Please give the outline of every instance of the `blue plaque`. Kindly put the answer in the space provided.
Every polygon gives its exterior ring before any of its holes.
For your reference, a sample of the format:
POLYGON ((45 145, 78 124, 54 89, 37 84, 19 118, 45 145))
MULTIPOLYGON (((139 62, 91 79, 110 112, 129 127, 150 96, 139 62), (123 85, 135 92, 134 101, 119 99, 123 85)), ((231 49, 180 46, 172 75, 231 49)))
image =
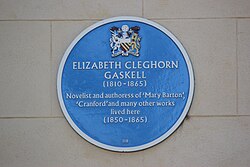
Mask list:
POLYGON ((63 112, 69 123, 78 134, 91 143, 99 147, 109 150, 121 152, 127 152, 136 151, 148 148, 157 144, 165 139, 175 131, 184 119, 190 107, 194 90, 194 79, 192 67, 187 53, 176 37, 165 28, 154 22, 142 18, 132 17, 116 17, 101 21, 91 26, 80 33, 70 45, 62 58, 58 73, 57 84, 58 97, 63 112))

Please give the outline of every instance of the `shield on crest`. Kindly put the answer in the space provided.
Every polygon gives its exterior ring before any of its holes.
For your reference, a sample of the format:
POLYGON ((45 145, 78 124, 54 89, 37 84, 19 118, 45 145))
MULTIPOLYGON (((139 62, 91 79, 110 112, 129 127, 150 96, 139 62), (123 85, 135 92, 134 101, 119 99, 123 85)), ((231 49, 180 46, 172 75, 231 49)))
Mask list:
POLYGON ((115 27, 110 28, 111 36, 110 41, 110 45, 112 53, 112 57, 116 57, 120 55, 125 56, 133 55, 134 56, 139 57, 140 43, 141 38, 139 37, 139 33, 140 27, 137 26, 129 28, 128 25, 123 25, 121 28, 115 27))

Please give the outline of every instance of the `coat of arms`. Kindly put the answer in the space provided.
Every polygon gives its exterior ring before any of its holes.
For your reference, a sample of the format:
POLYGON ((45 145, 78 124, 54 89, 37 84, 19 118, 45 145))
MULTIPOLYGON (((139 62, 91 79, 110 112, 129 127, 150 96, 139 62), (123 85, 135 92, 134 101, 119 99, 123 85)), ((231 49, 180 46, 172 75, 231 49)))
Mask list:
POLYGON ((112 50, 112 57, 116 57, 120 55, 125 56, 127 56, 132 55, 137 57, 139 56, 140 44, 140 40, 139 33, 140 27, 136 26, 129 28, 129 26, 127 25, 123 25, 121 28, 115 27, 110 28, 111 33, 112 35, 110 39, 110 46, 112 50))

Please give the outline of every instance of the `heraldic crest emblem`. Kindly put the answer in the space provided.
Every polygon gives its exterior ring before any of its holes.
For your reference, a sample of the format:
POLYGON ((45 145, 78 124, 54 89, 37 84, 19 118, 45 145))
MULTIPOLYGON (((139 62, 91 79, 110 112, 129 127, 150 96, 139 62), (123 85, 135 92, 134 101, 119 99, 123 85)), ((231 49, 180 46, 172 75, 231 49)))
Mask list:
POLYGON ((141 38, 139 37, 139 33, 140 27, 136 26, 129 28, 129 26, 127 25, 123 25, 121 28, 115 27, 110 28, 111 36, 110 41, 110 45, 112 53, 112 57, 116 57, 120 55, 125 56, 133 55, 134 56, 139 57, 140 43, 141 38))

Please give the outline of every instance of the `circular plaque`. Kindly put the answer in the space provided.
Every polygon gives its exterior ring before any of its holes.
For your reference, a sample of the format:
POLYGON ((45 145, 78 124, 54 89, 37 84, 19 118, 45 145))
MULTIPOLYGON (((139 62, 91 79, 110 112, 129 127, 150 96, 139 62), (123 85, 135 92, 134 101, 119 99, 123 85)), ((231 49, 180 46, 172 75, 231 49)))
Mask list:
POLYGON ((157 144, 165 139, 175 131, 184 119, 190 107, 194 90, 194 78, 191 63, 186 51, 176 37, 165 28, 158 24, 143 18, 133 17, 116 17, 101 21, 89 27, 80 33, 70 45, 66 51, 61 61, 58 73, 57 82, 57 88, 59 101, 63 112, 70 125, 78 134, 91 143, 99 147, 109 150, 123 152, 127 152, 136 151, 148 148, 157 144))

